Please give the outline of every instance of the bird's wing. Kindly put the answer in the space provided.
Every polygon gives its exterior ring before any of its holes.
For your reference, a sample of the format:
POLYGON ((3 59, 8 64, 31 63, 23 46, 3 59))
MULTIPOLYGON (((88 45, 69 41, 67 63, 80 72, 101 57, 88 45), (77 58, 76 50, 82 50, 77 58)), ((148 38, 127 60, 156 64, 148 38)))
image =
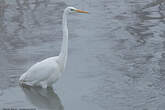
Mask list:
POLYGON ((33 65, 27 72, 23 74, 22 79, 24 82, 34 82, 34 81, 36 82, 44 80, 50 77, 51 74, 56 74, 54 73, 58 72, 58 64, 53 59, 49 58, 49 59, 44 60, 33 65))

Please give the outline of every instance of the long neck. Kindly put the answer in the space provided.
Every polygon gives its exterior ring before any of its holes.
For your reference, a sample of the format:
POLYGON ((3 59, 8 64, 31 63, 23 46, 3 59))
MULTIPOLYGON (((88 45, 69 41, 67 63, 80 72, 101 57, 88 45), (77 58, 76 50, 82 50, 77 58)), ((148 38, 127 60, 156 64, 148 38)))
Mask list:
POLYGON ((68 34, 67 21, 67 16, 65 11, 64 10, 63 17, 62 25, 63 33, 63 39, 61 49, 61 51, 59 55, 60 62, 62 62, 65 68, 66 61, 67 61, 68 47, 68 34))

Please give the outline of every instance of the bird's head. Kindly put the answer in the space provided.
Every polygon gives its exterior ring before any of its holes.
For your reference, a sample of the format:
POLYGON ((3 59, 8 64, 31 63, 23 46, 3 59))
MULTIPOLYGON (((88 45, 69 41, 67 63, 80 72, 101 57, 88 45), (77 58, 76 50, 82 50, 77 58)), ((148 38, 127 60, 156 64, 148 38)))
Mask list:
POLYGON ((89 13, 86 11, 82 11, 84 10, 77 9, 73 7, 68 7, 65 9, 65 13, 66 12, 70 14, 75 13, 87 13, 85 14, 89 13))

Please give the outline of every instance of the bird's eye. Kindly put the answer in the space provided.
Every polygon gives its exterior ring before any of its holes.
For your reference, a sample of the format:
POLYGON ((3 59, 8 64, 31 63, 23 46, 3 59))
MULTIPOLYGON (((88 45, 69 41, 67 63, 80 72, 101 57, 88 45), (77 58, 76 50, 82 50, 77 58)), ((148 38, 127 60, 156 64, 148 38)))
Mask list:
POLYGON ((74 11, 74 9, 71 9, 69 10, 74 11))

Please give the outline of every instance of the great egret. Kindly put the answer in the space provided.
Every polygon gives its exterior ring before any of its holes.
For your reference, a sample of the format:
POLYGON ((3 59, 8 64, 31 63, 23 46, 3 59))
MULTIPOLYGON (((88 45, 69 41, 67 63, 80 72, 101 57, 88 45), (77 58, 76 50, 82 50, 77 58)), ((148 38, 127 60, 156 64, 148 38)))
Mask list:
POLYGON ((50 86, 57 81, 60 77, 62 72, 64 71, 67 59, 68 49, 68 36, 67 19, 67 15, 74 13, 88 13, 87 11, 83 11, 75 8, 73 7, 66 7, 63 14, 62 29, 63 27, 63 39, 61 48, 61 52, 60 52, 59 56, 51 57, 44 60, 40 62, 38 62, 32 66, 29 70, 22 75, 19 80, 20 84, 24 84, 34 86, 41 86, 42 88, 46 88, 50 86))

